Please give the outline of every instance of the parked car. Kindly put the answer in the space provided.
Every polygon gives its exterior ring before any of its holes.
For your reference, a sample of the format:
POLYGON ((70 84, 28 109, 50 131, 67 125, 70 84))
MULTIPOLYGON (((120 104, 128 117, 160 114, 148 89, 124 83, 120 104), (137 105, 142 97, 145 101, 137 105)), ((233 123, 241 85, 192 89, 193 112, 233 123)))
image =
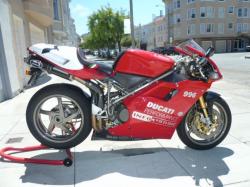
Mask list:
POLYGON ((249 52, 250 52, 250 45, 246 46, 246 51, 249 52))
POLYGON ((99 54, 99 53, 96 49, 94 52, 93 50, 93 55, 96 56, 100 55, 99 54))
POLYGON ((116 58, 118 56, 119 52, 119 50, 117 49, 111 49, 110 52, 110 54, 112 58, 116 58))

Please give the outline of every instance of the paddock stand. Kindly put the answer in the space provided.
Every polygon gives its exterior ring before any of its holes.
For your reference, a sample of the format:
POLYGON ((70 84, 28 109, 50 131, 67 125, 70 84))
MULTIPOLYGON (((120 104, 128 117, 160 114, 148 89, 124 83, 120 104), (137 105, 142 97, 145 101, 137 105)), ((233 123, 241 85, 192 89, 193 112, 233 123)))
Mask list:
POLYGON ((21 148, 7 147, 0 149, 0 157, 2 157, 2 159, 5 159, 12 162, 21 163, 31 163, 36 164, 55 165, 63 165, 67 167, 69 167, 72 165, 73 161, 72 162, 73 157, 71 152, 70 149, 66 149, 67 158, 66 158, 63 160, 53 160, 39 159, 35 159, 22 157, 18 157, 11 155, 14 154, 25 152, 41 150, 46 149, 50 149, 49 147, 42 145, 38 145, 36 146, 32 146, 21 148), (13 152, 11 153, 7 153, 5 152, 13 152))

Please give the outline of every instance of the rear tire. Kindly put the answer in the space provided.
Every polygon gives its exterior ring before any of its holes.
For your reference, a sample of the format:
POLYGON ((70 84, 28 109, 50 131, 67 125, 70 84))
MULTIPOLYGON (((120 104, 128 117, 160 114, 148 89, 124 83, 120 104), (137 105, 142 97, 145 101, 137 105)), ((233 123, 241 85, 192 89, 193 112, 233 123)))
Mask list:
POLYGON ((80 91, 76 89, 72 89, 72 86, 65 84, 54 84, 45 87, 38 91, 31 99, 28 105, 26 112, 26 120, 30 131, 35 138, 43 145, 47 146, 51 148, 60 149, 65 149, 73 147, 81 143, 89 134, 92 128, 91 125, 91 106, 90 102, 86 96, 80 91), (65 132, 56 125, 52 123, 52 118, 60 121, 59 112, 59 100, 57 105, 53 109, 46 111, 42 108, 46 101, 51 102, 47 106, 54 104, 56 104, 49 100, 55 98, 61 98, 61 106, 63 113, 64 117, 68 111, 70 117, 73 113, 75 116, 72 120, 62 124, 67 124, 68 126, 64 125, 68 128, 65 132), (54 128, 47 128, 45 124, 42 120, 42 118, 46 118, 49 124, 48 126, 52 124, 54 128), (58 136, 54 134, 55 129, 63 134, 58 135, 58 136), (79 128, 75 129, 76 121, 79 128), (64 102, 62 98, 66 99, 64 102), (45 115, 45 117, 41 116, 45 115), (77 111, 74 113, 72 112, 77 111))
POLYGON ((190 109, 190 110, 181 123, 178 127, 177 129, 177 133, 182 142, 189 147, 194 149, 201 150, 205 150, 210 149, 216 146, 222 142, 224 140, 228 133, 230 129, 231 125, 231 113, 230 109, 228 105, 222 98, 218 96, 219 97, 215 97, 208 101, 207 102, 208 107, 210 107, 216 104, 219 106, 221 106, 223 114, 226 120, 225 121, 221 130, 217 136, 209 142, 210 141, 207 142, 199 140, 194 140, 187 132, 187 120, 191 112, 194 108, 190 109))

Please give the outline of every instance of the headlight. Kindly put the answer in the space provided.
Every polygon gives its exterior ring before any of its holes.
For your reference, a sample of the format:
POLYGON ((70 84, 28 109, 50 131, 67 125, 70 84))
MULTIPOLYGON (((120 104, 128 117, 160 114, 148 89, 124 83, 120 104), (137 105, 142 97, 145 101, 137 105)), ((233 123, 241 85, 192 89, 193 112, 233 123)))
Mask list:
POLYGON ((219 74, 215 72, 211 72, 209 75, 209 79, 215 81, 213 80, 218 80, 219 78, 219 74))

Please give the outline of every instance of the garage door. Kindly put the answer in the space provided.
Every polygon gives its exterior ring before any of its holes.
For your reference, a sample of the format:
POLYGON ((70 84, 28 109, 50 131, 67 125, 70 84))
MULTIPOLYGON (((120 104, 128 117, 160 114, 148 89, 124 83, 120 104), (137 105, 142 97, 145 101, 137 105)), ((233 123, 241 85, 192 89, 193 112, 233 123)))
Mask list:
POLYGON ((29 25, 30 29, 31 39, 31 44, 41 43, 45 43, 45 34, 43 30, 36 26, 31 23, 29 25))
POLYGON ((226 41, 224 40, 220 40, 222 41, 216 41, 216 47, 215 45, 216 52, 221 53, 227 52, 226 51, 226 41))
POLYGON ((202 48, 206 51, 208 48, 212 46, 212 41, 202 41, 202 48))

